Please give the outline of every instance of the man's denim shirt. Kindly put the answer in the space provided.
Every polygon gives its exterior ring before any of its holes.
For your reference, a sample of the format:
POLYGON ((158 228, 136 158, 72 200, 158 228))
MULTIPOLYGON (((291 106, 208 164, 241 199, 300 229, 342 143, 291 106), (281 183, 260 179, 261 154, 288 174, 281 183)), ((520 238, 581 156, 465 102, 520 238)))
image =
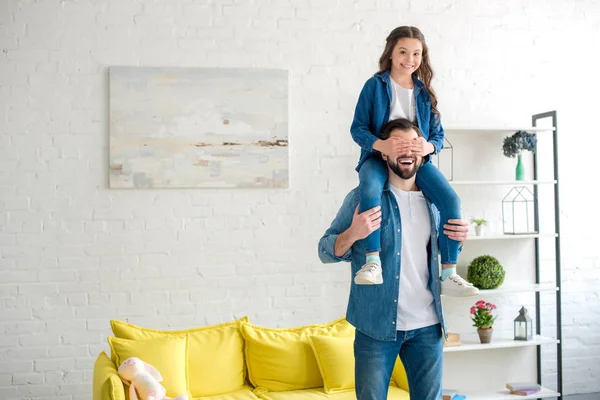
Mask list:
MULTIPOLYGON (((352 278, 346 318, 355 328, 374 339, 392 341, 396 339, 396 324, 399 293, 399 283, 401 260, 401 227, 400 214, 397 202, 389 187, 387 181, 382 196, 382 221, 381 225, 382 249, 380 253, 383 268, 383 285, 356 285, 352 278)), ((351 278, 365 265, 366 258, 363 240, 358 240, 341 258, 334 255, 334 247, 337 237, 351 226, 354 213, 359 200, 358 187, 347 195, 333 222, 319 242, 319 257, 323 263, 332 263, 342 261, 351 262, 351 278)), ((431 219, 431 238, 428 245, 429 267, 429 288, 434 298, 435 310, 447 338, 441 299, 441 285, 439 277, 438 236, 440 222, 439 213, 432 203, 426 199, 431 219)))
MULTIPOLYGON (((392 91, 389 71, 376 74, 367 80, 359 96, 350 130, 354 140, 361 148, 360 160, 356 168, 358 170, 367 157, 374 154, 373 145, 378 139, 379 132, 384 124, 389 120, 392 91)), ((434 146, 434 155, 439 153, 442 149, 444 144, 444 131, 440 121, 436 121, 436 117, 431 110, 431 99, 423 82, 413 75, 415 104, 417 124, 425 139, 434 146)))

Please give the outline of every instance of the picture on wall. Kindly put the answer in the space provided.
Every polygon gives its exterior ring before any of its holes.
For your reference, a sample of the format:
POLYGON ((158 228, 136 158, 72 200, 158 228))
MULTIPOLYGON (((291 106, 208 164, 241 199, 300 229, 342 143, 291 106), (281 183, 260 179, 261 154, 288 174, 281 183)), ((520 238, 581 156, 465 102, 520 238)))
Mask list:
POLYGON ((284 70, 152 67, 110 67, 109 72, 109 110, 110 114, 109 181, 110 188, 287 188, 289 184, 288 139, 288 73, 284 70))

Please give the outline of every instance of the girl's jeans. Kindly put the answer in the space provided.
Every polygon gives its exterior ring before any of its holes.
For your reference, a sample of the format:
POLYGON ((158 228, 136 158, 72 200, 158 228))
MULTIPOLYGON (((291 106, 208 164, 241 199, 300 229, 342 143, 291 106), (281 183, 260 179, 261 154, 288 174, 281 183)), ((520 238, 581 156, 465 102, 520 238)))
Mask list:
MULTIPOLYGON (((416 184, 423 193, 436 207, 440 211, 441 224, 446 224, 449 219, 461 219, 461 203, 459 197, 441 172, 430 162, 424 162, 417 172, 416 179, 416 184)), ((388 178, 388 169, 387 164, 377 153, 365 160, 359 171, 359 194, 360 198, 359 213, 381 205, 381 198, 384 186, 388 178)), ((443 264, 457 264, 460 242, 450 239, 445 234, 439 233, 439 246, 443 264)), ((381 232, 379 228, 363 240, 365 252, 369 253, 381 251, 381 232)))

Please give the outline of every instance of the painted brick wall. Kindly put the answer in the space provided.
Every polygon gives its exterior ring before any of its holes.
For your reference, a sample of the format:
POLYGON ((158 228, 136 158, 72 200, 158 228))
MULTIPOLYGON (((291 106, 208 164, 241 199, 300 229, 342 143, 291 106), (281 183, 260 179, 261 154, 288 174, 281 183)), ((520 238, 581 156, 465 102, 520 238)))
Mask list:
POLYGON ((426 34, 436 75, 435 84, 445 125, 529 125, 532 113, 558 109, 560 135, 561 203, 563 238, 565 388, 567 393, 600 391, 600 259, 596 194, 597 98, 599 61, 595 49, 600 33, 600 5, 592 0, 510 1, 273 0, 115 1, 0 0, 0 399, 90 399, 93 362, 110 332, 108 322, 112 317, 159 328, 180 328, 217 323, 245 315, 258 325, 289 326, 331 320, 344 314, 350 278, 347 265, 320 265, 315 246, 347 192, 358 182, 354 169, 359 152, 347 132, 359 90, 374 70, 388 31, 401 24, 418 25, 426 34), (289 70, 291 188, 287 190, 108 190, 108 65, 279 68, 289 70))

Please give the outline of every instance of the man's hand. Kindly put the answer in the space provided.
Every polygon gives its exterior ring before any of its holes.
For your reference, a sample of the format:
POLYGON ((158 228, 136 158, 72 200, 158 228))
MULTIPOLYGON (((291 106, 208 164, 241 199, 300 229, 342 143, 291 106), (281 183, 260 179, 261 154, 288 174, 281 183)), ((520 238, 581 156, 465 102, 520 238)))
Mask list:
POLYGON ((379 206, 374 207, 359 214, 358 211, 359 207, 357 206, 355 210, 350 230, 353 238, 357 241, 365 238, 374 231, 380 228, 381 220, 381 207, 379 206))
POLYGON ((380 227, 381 221, 381 216, 380 205, 358 214, 358 205, 355 210, 351 225, 351 226, 339 235, 338 236, 334 244, 334 255, 337 257, 342 257, 353 245, 356 241, 364 239, 371 233, 380 227))
POLYGON ((447 223, 443 225, 444 229, 443 233, 447 235, 451 239, 460 242, 461 247, 468 237, 468 230, 469 224, 467 221, 458 219, 450 219, 447 223))
POLYGON ((411 147, 412 154, 417 156, 424 157, 429 154, 433 153, 435 150, 434 146, 430 143, 426 141, 423 137, 417 137, 412 140, 411 147))

